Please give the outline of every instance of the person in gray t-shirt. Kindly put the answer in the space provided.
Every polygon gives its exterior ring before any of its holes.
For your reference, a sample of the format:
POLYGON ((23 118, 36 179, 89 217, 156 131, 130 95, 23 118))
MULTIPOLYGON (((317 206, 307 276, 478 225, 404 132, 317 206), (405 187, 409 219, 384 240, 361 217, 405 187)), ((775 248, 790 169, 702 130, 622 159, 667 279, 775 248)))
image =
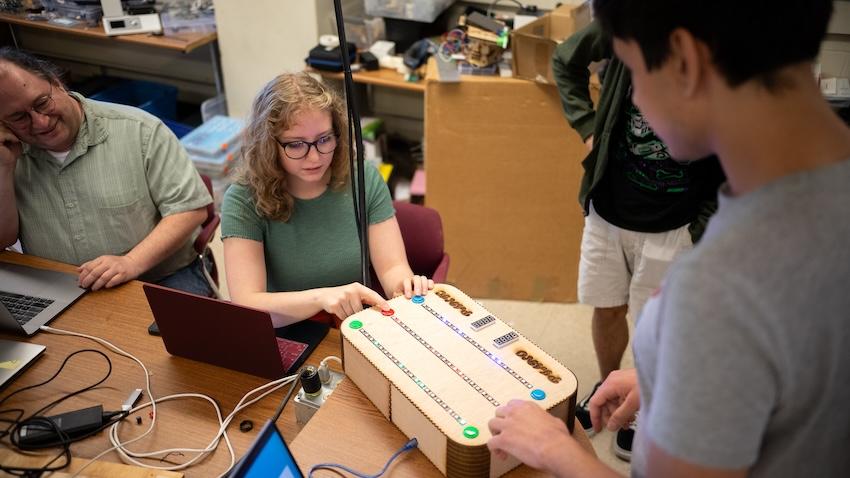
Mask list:
MULTIPOLYGON (((680 2, 668 0, 594 0, 596 18, 613 37, 616 55, 631 69, 634 87, 633 100, 676 158, 695 159, 716 152, 729 181, 720 191, 719 207, 699 245, 673 265, 661 287, 647 303, 637 324, 634 343, 636 370, 611 373, 590 402, 595 428, 627 426, 641 410, 632 464, 632 476, 744 477, 850 476, 850 288, 850 131, 823 99, 811 71, 832 10, 831 0, 776 1, 766 9, 758 2, 680 2)), ((564 424, 530 402, 513 401, 497 410, 489 425, 494 436, 487 445, 498 455, 509 454, 558 476, 616 476, 615 472, 586 454, 569 435, 564 424)))
MULTIPOLYGON (((846 476, 850 473, 850 350, 850 295, 850 222, 847 211, 850 199, 850 153, 845 161, 786 176, 741 197, 721 190, 718 214, 712 218, 700 248, 673 265, 659 293, 645 306, 633 345, 640 386, 642 426, 638 432, 675 457, 705 466, 733 469, 748 468, 751 477, 846 476)), ((640 437, 633 452, 633 471, 646 471, 649 449, 640 437)))

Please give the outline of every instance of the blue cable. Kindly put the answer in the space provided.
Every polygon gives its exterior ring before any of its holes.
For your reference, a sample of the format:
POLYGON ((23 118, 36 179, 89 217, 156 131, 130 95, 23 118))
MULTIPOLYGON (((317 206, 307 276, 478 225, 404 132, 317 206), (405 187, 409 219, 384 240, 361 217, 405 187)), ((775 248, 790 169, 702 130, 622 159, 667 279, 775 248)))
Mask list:
POLYGON ((394 453, 378 473, 373 475, 368 475, 354 470, 344 465, 335 463, 322 463, 314 465, 310 470, 308 474, 308 478, 312 478, 313 474, 316 470, 325 469, 331 470, 335 469, 339 469, 349 473, 359 478, 378 478, 382 476, 393 462, 403 453, 419 446, 416 438, 412 438, 401 448, 394 453))

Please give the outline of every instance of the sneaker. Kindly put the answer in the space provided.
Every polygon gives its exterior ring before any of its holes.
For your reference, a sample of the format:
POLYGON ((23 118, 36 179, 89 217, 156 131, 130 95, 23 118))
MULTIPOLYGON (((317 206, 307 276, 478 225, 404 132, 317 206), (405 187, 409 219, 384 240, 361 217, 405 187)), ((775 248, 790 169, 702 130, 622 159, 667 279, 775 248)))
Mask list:
POLYGON ((597 382, 594 386, 590 394, 580 401, 576 407, 575 416, 576 419, 581 425, 588 437, 592 437, 595 433, 591 419, 589 407, 589 402, 593 395, 600 386, 602 382, 597 382))
POLYGON ((617 430, 613 444, 613 450, 615 455, 619 458, 630 463, 631 458, 632 446, 635 433, 637 426, 637 417, 629 426, 628 428, 617 430))

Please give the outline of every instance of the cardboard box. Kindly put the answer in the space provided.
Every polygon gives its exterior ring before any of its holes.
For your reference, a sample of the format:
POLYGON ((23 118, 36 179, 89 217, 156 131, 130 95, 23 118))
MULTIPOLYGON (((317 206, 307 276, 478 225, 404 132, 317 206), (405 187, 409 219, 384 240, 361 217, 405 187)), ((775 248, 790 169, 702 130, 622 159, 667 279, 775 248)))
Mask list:
POLYGON ((581 239, 584 221, 583 212, 578 202, 578 191, 583 171, 581 163, 588 153, 581 139, 570 127, 563 116, 557 90, 545 85, 512 78, 465 76, 457 83, 439 83, 434 61, 429 63, 425 99, 425 167, 428 181, 425 203, 439 212, 442 218, 446 250, 452 258, 447 280, 472 297, 538 301, 575 302, 581 239))
POLYGON ((574 33, 588 25, 591 20, 591 10, 588 2, 583 2, 579 4, 564 5, 556 9, 534 21, 512 32, 513 72, 516 77, 554 85, 555 83, 551 65, 551 60, 556 46, 574 33))

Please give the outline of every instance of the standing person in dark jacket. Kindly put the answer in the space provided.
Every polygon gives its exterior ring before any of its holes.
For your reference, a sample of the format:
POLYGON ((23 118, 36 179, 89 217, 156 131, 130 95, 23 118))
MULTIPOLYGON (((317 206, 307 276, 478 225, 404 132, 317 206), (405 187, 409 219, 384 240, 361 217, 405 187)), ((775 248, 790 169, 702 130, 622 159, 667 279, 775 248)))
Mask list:
MULTIPOLYGON (((580 302, 593 306, 592 335, 602 381, 613 371, 618 370, 629 340, 627 311, 636 321, 645 302, 660 283, 668 267, 680 253, 690 249, 702 234, 708 219, 716 208, 716 191, 725 178, 716 158, 688 164, 677 162, 671 157, 666 145, 655 135, 642 114, 631 102, 631 77, 622 62, 614 57, 611 39, 604 37, 595 21, 557 47, 553 59, 553 68, 567 121, 581 136, 590 151, 583 164, 585 170, 579 197, 586 216, 582 242, 578 289, 580 302), (607 60, 599 102, 595 111, 589 90, 590 64, 607 60)), ((633 427, 619 430, 614 445, 615 455, 630 460, 633 427)), ((593 434, 588 405, 591 397, 598 387, 599 382, 580 404, 575 414, 588 434, 593 434)))

